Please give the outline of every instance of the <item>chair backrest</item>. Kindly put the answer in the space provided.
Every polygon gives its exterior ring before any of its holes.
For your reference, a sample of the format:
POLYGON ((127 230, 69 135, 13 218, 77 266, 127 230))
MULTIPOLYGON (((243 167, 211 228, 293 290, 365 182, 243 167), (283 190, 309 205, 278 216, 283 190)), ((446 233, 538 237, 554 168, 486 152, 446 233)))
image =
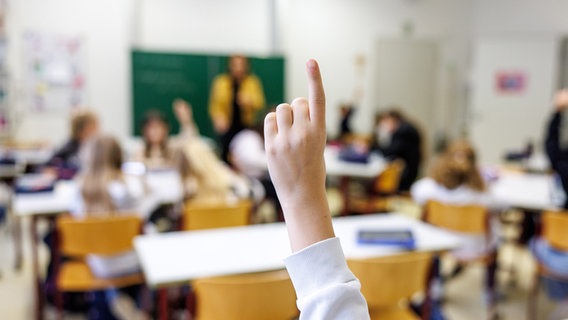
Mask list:
POLYGON ((195 230, 217 228, 237 226, 241 226, 249 224, 252 205, 251 201, 247 200, 243 200, 234 204, 221 203, 223 204, 196 204, 186 203, 184 210, 184 213, 182 227, 183 230, 195 230))
POLYGON ((398 191, 401 175, 405 165, 402 160, 395 160, 388 163, 384 171, 379 175, 375 181, 374 186, 374 192, 379 194, 383 194, 387 195, 394 194, 398 191))
POLYGON ((551 211, 543 212, 542 219, 542 235, 547 242, 553 247, 559 250, 568 251, 568 212, 564 211, 556 212, 551 211))
POLYGON ((488 222, 488 213, 485 207, 478 205, 455 205, 443 203, 436 201, 429 201, 426 206, 425 211, 425 221, 436 226, 454 231, 473 234, 485 234, 489 231, 488 222))
POLYGON ((431 253, 417 252, 412 252, 388 257, 357 260, 348 260, 349 267, 354 274, 361 281, 361 291, 366 299, 370 309, 377 309, 396 307, 401 301, 409 298, 414 294, 425 289, 427 284, 432 258, 431 253))
POLYGON ((212 278, 197 280, 192 283, 196 293, 197 305, 197 320, 214 320, 218 319, 233 320, 260 320, 269 319, 280 320, 291 319, 299 314, 296 305, 296 295, 291 281, 286 270, 212 278))
POLYGON ((137 216, 133 215, 121 215, 119 216, 113 216, 79 219, 75 219, 69 216, 62 216, 57 218, 57 229, 59 233, 59 248, 64 255, 73 256, 83 256, 89 254, 108 255, 112 255, 133 249, 133 239, 136 235, 140 234, 142 223, 141 219, 137 216))

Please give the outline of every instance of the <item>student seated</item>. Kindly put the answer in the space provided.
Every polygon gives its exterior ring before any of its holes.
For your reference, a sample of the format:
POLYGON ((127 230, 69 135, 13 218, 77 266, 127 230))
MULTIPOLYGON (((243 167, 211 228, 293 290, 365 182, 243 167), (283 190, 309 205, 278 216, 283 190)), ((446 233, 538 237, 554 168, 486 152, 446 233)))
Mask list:
POLYGON ((350 320, 369 319, 367 304, 360 291, 360 283, 347 267, 339 239, 335 237, 325 191, 325 166, 323 154, 326 140, 325 113, 325 97, 319 67, 313 59, 307 62, 309 100, 297 98, 290 104, 282 104, 265 118, 265 146, 270 174, 282 205, 293 255, 284 260, 297 294, 297 304, 300 311, 300 319, 341 319, 350 320))
MULTIPOLYGON (((138 213, 144 221, 157 205, 157 201, 148 193, 144 181, 139 177, 124 175, 120 169, 123 161, 121 147, 113 137, 107 136, 99 136, 90 141, 85 151, 83 169, 76 179, 78 186, 71 214, 78 219, 86 217, 100 217, 130 213, 138 213)), ((110 278, 140 272, 140 267, 135 252, 131 251, 122 254, 118 257, 103 257, 95 255, 87 257, 86 261, 94 275, 103 278, 110 278)), ((122 294, 116 290, 108 290, 103 293, 95 293, 95 312, 105 316, 98 317, 102 319, 114 316, 126 319, 135 316, 145 316, 136 309, 134 301, 129 296, 122 294), (106 302, 109 302, 113 315, 108 314, 106 302)), ((128 294, 135 296, 139 293, 135 288, 128 288, 128 294)))
POLYGON ((407 192, 418 176, 419 171, 422 160, 422 138, 418 129, 397 110, 393 109, 376 115, 375 120, 375 128, 374 141, 372 144, 372 148, 381 152, 388 160, 402 159, 405 164, 404 169, 401 175, 398 191, 407 192))
MULTIPOLYGON (((412 186, 411 191, 412 198, 420 205, 424 205, 431 200, 454 205, 480 205, 494 211, 503 207, 495 200, 488 191, 477 166, 476 154, 472 146, 467 141, 458 141, 451 144, 446 150, 436 161, 429 176, 418 181, 412 186)), ((483 236, 459 234, 462 239, 461 247, 452 251, 452 255, 459 260, 470 260, 488 254, 497 247, 498 237, 498 220, 491 216, 489 223, 490 227, 490 240, 483 236)), ((495 260, 488 267, 487 286, 490 290, 486 297, 489 302, 493 302, 495 298, 490 294, 495 285, 495 274, 497 267, 495 260)), ((441 282, 445 278, 438 275, 434 283, 433 297, 436 301, 441 298, 442 292, 441 282)), ((463 270, 463 266, 458 263, 449 276, 456 276, 463 270)), ((497 312, 493 308, 490 312, 497 312)))
MULTIPOLYGON (((428 201, 432 200, 455 205, 467 205, 472 204, 484 206, 490 210, 498 210, 504 207, 495 200, 488 190, 477 166, 476 153, 472 146, 467 141, 456 141, 448 146, 445 152, 436 160, 428 177, 419 180, 411 187, 411 194, 414 201, 421 205, 425 205, 428 201)), ((464 243, 461 248, 454 251, 455 256, 468 259, 485 254, 488 249, 484 238, 464 236, 464 243)), ((491 220, 493 238, 491 242, 492 246, 496 245, 497 237, 497 221, 491 220)))
POLYGON ((86 142, 97 134, 99 127, 97 116, 93 112, 86 110, 79 110, 72 113, 70 127, 71 137, 61 148, 57 150, 45 165, 45 169, 47 172, 51 172, 63 178, 71 178, 79 170, 80 166, 79 154, 82 147, 86 142))
POLYGON ((254 127, 246 128, 240 131, 232 140, 229 147, 229 159, 236 171, 241 174, 254 181, 259 181, 263 188, 266 195, 266 199, 272 203, 277 214, 281 218, 281 208, 272 182, 268 173, 266 154, 264 148, 264 126, 262 123, 254 127))

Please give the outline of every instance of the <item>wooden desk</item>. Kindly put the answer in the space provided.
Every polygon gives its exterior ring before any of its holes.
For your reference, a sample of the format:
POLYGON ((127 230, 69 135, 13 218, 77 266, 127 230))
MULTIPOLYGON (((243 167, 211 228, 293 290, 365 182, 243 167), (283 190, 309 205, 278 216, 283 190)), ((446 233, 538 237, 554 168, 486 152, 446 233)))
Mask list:
MULTIPOLYGON (((285 223, 280 223, 240 227, 137 236, 135 240, 135 248, 140 260, 148 286, 157 288, 186 283, 190 280, 205 277, 265 271, 284 268, 283 259, 291 253, 285 223)), ((336 234, 341 240, 342 246, 347 258, 362 258, 386 256, 403 252, 400 248, 375 245, 358 245, 357 240, 357 231, 362 228, 396 229, 407 228, 412 230, 416 239, 416 250, 434 252, 448 250, 459 247, 460 241, 455 235, 417 220, 394 214, 388 215, 383 214, 334 218, 333 222, 336 234)))
MULTIPOLYGON (((60 181, 56 183, 53 192, 25 194, 19 194, 14 197, 13 205, 13 209, 18 217, 31 217, 30 230, 32 253, 32 265, 34 277, 36 294, 36 319, 43 319, 43 297, 42 282, 39 275, 39 266, 37 254, 38 238, 36 233, 38 220, 42 218, 47 218, 54 227, 54 219, 58 214, 70 212, 74 199, 74 194, 77 187, 75 181, 60 181)), ((181 202, 183 198, 183 188, 179 174, 175 171, 153 171, 146 174, 146 179, 149 189, 156 197, 160 203, 167 204, 181 202)))

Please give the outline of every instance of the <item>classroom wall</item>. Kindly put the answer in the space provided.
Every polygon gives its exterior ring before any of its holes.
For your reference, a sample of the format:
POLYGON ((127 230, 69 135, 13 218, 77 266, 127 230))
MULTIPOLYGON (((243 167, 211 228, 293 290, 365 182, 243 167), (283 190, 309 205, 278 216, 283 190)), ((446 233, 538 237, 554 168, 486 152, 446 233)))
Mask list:
MULTIPOLYGON (((361 107, 354 119, 355 129, 360 132, 370 132, 372 116, 379 106, 371 99, 374 88, 369 72, 372 68, 374 49, 379 38, 399 38, 404 37, 433 39, 440 43, 441 68, 437 98, 438 128, 446 127, 454 135, 459 125, 450 121, 451 109, 459 108, 463 102, 453 95, 448 95, 448 90, 454 87, 452 71, 463 77, 465 69, 467 41, 470 25, 471 2, 450 0, 422 1, 394 1, 359 0, 356 5, 352 1, 338 0, 290 0, 288 9, 290 13, 285 34, 285 45, 288 61, 288 93, 289 97, 305 94, 306 83, 303 66, 303 62, 310 57, 317 57, 322 65, 328 101, 328 128, 332 134, 336 132, 338 117, 337 108, 341 101, 352 101, 354 88, 357 82, 355 68, 355 60, 358 55, 366 58, 367 71, 365 77, 364 95, 361 107), (414 31, 409 35, 403 31, 406 24, 411 25, 414 31)), ((460 91, 463 87, 460 82, 454 89, 460 91)))
MULTIPOLYGON (((558 58, 560 38, 568 34, 568 20, 565 13, 568 12, 568 2, 555 0, 504 0, 498 1, 478 0, 473 18, 472 43, 483 45, 493 40, 502 41, 527 43, 542 42, 541 48, 530 53, 524 51, 523 55, 536 53, 530 60, 544 75, 531 75, 529 86, 538 87, 538 91, 520 103, 511 103, 511 99, 505 99, 497 94, 481 94, 480 91, 487 93, 486 84, 480 80, 476 83, 476 70, 496 66, 490 64, 482 66, 473 61, 472 91, 470 108, 467 113, 467 118, 473 131, 485 131, 486 132, 471 132, 475 140, 480 140, 480 137, 498 137, 489 144, 478 141, 482 161, 493 163, 500 160, 505 150, 521 149, 530 140, 536 143, 537 152, 542 152, 546 122, 552 109, 551 103, 552 95, 558 85, 558 71, 560 67, 558 58), (486 125, 479 122, 506 122, 506 130, 496 125, 486 125), (476 109, 482 105, 486 109, 481 117, 476 109), (477 130, 476 127, 485 129, 477 130)), ((508 59, 495 54, 491 59, 495 61, 502 60, 502 65, 511 68, 517 59, 508 59)), ((521 69, 531 69, 523 65, 521 69)))
POLYGON ((63 142, 68 133, 68 112, 34 112, 24 105, 24 81, 22 53, 22 36, 25 31, 41 31, 49 34, 82 36, 87 42, 87 67, 86 71, 87 105, 92 107, 100 116, 104 131, 126 139, 131 133, 130 52, 132 47, 172 51, 231 53, 236 51, 258 55, 267 54, 269 49, 268 4, 262 0, 244 0, 240 1, 222 0, 203 1, 197 0, 120 0, 10 0, 7 27, 9 46, 8 53, 12 84, 12 102, 17 112, 18 124, 15 137, 25 140, 41 140, 56 144, 63 142))
POLYGON ((87 48, 86 52, 87 58, 86 71, 87 105, 93 108, 100 117, 104 130, 120 137, 125 137, 129 131, 129 62, 130 14, 134 0, 99 0, 95 1, 79 0, 8 0, 7 36, 8 40, 8 62, 10 71, 11 91, 10 100, 16 112, 16 137, 25 140, 39 140, 60 144, 68 135, 68 112, 60 111, 35 112, 24 103, 25 84, 22 35, 27 31, 43 32, 47 34, 75 36, 80 36, 85 40, 87 48))
MULTIPOLYGON (((365 57, 370 67, 376 39, 408 37, 434 39, 441 43, 441 69, 437 97, 437 129, 454 136, 463 131, 467 122, 466 82, 471 58, 471 47, 478 37, 489 35, 531 34, 536 35, 558 35, 568 32, 567 2, 556 0, 480 0, 476 1, 462 0, 360 0, 356 2, 345 0, 210 0, 120 0, 9 0, 7 28, 9 43, 8 57, 12 79, 12 101, 20 119, 17 134, 21 139, 43 139, 54 143, 63 141, 67 133, 67 113, 33 113, 22 104, 23 86, 21 38, 25 30, 38 30, 56 34, 81 35, 86 39, 88 48, 87 85, 87 101, 101 116, 105 130, 124 138, 130 133, 130 87, 129 52, 131 47, 177 51, 226 53, 238 51, 258 55, 282 52, 287 57, 287 99, 306 94, 306 83, 303 64, 310 57, 317 57, 322 65, 329 104, 328 121, 331 133, 335 133, 337 114, 336 109, 340 102, 352 100, 357 81, 354 60, 359 56, 365 57), (405 26, 411 26, 412 32, 404 32, 405 26)), ((355 120, 357 131, 368 131, 372 114, 377 106, 366 94, 355 120)), ((367 71, 364 92, 374 90, 367 71)))

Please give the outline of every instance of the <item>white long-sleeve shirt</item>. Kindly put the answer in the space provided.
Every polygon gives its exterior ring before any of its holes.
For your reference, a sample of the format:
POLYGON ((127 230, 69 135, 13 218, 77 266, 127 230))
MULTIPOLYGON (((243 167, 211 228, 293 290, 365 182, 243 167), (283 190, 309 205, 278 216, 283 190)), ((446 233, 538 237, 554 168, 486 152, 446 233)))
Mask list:
POLYGON ((285 259, 285 264, 297 294, 297 305, 300 311, 300 320, 314 320, 318 319, 335 320, 352 320, 369 319, 369 314, 367 304, 360 291, 361 286, 359 281, 348 268, 340 243, 338 238, 330 238, 309 246, 285 259))

